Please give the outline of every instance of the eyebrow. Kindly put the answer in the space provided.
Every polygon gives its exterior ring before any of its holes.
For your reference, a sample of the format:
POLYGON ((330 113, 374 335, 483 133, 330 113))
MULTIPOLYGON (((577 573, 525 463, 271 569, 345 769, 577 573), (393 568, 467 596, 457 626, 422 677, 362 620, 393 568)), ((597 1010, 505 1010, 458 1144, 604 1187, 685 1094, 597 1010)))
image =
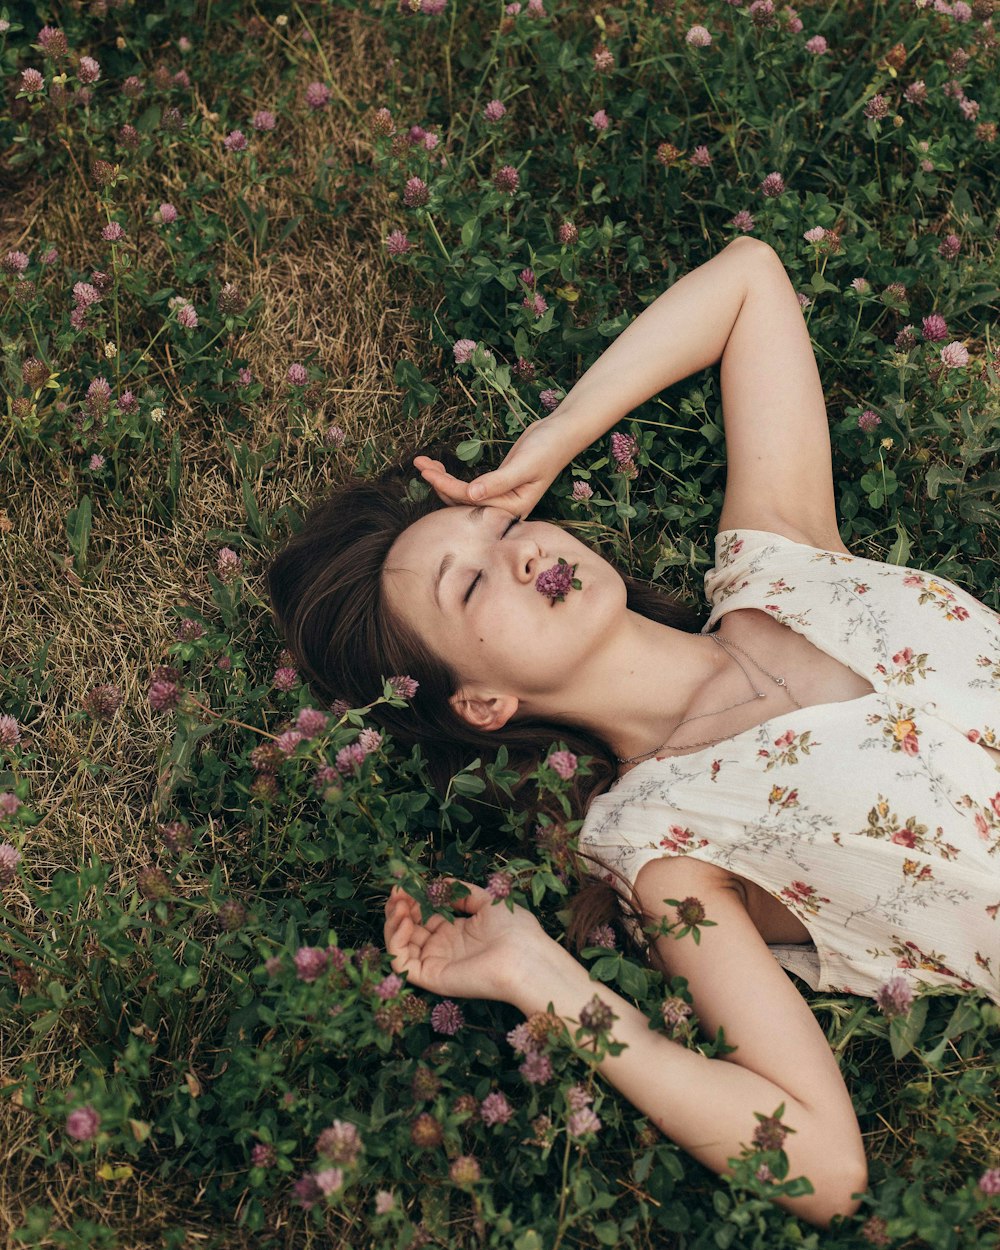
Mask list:
MULTIPOLYGON (((439 589, 442 578, 455 561, 454 553, 447 553, 443 558, 436 576, 433 589, 435 601, 439 609, 442 610, 439 595, 439 589)), ((475 505, 468 514, 470 520, 480 520, 487 510, 487 505, 475 505)))

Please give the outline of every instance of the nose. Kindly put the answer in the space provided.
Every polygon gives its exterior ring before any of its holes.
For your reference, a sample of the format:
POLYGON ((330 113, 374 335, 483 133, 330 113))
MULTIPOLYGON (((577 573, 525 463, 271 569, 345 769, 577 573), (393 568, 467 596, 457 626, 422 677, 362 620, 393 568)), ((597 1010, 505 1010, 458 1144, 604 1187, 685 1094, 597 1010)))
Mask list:
POLYGON ((515 576, 522 582, 533 582, 541 570, 544 557, 536 541, 527 534, 510 544, 515 576))

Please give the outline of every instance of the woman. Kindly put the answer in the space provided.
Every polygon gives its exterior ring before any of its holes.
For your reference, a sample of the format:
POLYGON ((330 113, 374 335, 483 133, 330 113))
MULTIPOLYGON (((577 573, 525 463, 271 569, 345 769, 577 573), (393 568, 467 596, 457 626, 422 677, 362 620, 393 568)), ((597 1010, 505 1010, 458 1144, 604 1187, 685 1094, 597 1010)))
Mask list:
POLYGON ((733 1053, 711 1061, 649 1028, 645 1015, 589 975, 523 908, 494 907, 487 891, 469 883, 460 924, 436 914, 422 924, 417 902, 396 888, 386 904, 385 940, 396 971, 436 994, 498 999, 575 1019, 594 993, 615 1012, 613 1037, 627 1048, 602 1062, 601 1072, 669 1137, 717 1172, 751 1139, 756 1118, 783 1105, 790 1173, 811 1178, 814 1194, 779 1202, 817 1225, 855 1209, 866 1184, 865 1155, 851 1101, 818 1023, 780 963, 819 988, 873 995, 895 973, 917 986, 977 987, 998 998, 1000 794, 998 763, 1000 632, 997 615, 947 580, 851 556, 838 534, 824 397, 799 303, 775 252, 757 240, 739 239, 665 292, 624 331, 550 416, 529 426, 498 469, 467 485, 430 456, 413 462, 446 506, 406 510, 360 484, 316 511, 271 571, 272 605, 289 646, 317 693, 370 703, 376 674, 411 673, 422 683, 411 708, 375 710, 401 741, 420 741, 433 761, 459 763, 502 743, 523 763, 557 738, 596 759, 589 789, 573 778, 586 818, 578 844, 632 886, 636 914, 655 928, 679 920, 674 900, 699 899, 711 921, 698 943, 657 935, 647 952, 655 967, 688 981, 698 1021, 711 1037, 721 1026, 733 1053), (568 532, 528 515, 566 464, 651 395, 720 359, 728 470, 714 568, 705 580, 712 613, 701 628, 659 592, 645 591, 568 532), (564 560, 579 586, 552 593, 552 579, 564 560))

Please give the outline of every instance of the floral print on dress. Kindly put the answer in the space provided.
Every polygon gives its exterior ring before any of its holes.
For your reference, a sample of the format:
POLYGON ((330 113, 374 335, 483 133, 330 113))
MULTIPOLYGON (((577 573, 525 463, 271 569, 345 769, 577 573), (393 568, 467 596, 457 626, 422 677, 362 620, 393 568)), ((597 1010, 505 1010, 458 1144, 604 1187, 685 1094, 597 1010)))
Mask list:
POLYGON ((781 765, 794 765, 799 763, 799 752, 807 756, 816 744, 812 743, 812 730, 807 730, 799 734, 790 729, 773 740, 773 751, 762 747, 757 753, 759 758, 768 760, 765 771, 781 765))
POLYGON ((985 747, 1000 748, 1000 616, 952 581, 914 569, 814 547, 762 530, 726 530, 716 537, 716 563, 704 578, 711 613, 702 631, 709 634, 729 611, 760 610, 869 682, 871 693, 841 702, 793 708, 701 751, 645 761, 592 801, 579 835, 579 846, 633 883, 644 864, 665 855, 684 855, 718 865, 761 887, 800 917, 813 942, 773 946, 776 959, 816 990, 874 995, 890 976, 901 975, 918 987, 976 988, 1000 1003, 1000 765, 985 747))
MULTIPOLYGON (((892 662, 896 670, 885 675, 887 685, 897 683, 901 685, 914 686, 916 678, 926 679, 928 670, 928 652, 915 654, 911 647, 906 646, 892 656, 892 662)), ((932 667, 930 671, 935 671, 932 667)))
POLYGON ((820 895, 817 889, 813 886, 801 881, 793 881, 790 885, 780 889, 780 897, 793 912, 801 917, 803 914, 813 916, 817 915, 821 904, 828 904, 831 900, 820 895))

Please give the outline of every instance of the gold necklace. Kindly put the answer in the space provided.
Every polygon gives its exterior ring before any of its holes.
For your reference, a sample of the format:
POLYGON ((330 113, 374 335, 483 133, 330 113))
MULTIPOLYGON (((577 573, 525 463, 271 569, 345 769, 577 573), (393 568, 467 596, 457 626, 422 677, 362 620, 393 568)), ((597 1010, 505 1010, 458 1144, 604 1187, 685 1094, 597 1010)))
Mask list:
MULTIPOLYGON (((653 754, 668 745, 670 737, 684 724, 692 720, 716 715, 753 701, 751 698, 712 713, 700 714, 681 721, 674 729, 668 739, 655 748, 636 756, 627 758, 616 757, 618 764, 630 764, 653 754)), ((743 653, 759 670, 767 675, 778 685, 784 688, 795 705, 801 709, 801 704, 793 697, 784 677, 776 676, 764 669, 741 647, 733 641, 725 642, 715 634, 709 634, 709 638, 727 651, 730 646, 743 653)), ((732 656, 746 677, 754 692, 753 699, 766 697, 765 693, 757 690, 746 669, 736 656, 732 656)), ((700 746, 712 745, 725 739, 718 739, 692 743, 681 749, 700 746)))

